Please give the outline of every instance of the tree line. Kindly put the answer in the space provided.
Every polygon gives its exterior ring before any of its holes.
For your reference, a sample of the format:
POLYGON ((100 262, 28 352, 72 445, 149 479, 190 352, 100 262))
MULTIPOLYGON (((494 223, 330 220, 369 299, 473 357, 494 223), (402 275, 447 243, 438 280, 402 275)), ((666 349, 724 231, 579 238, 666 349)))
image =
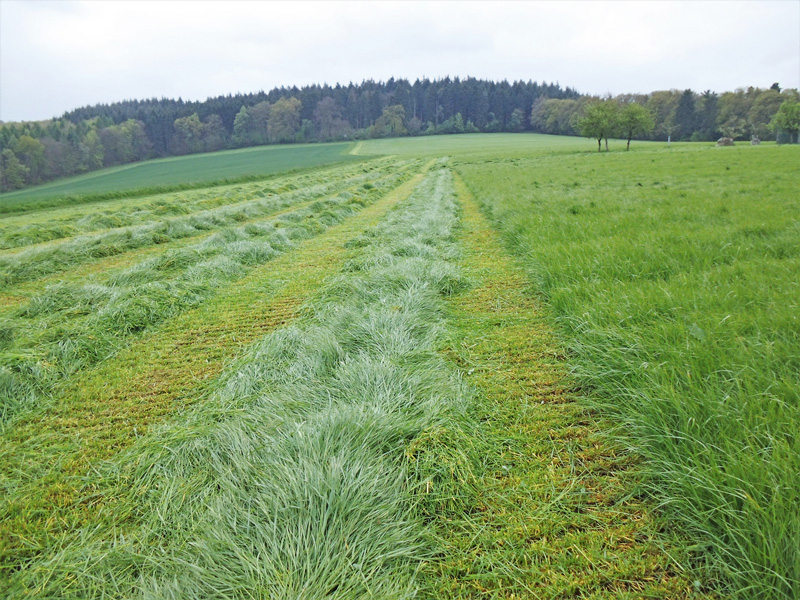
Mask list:
POLYGON ((662 91, 639 95, 625 94, 603 100, 584 96, 576 99, 541 98, 535 103, 531 115, 531 129, 537 132, 564 135, 580 135, 596 139, 615 137, 668 141, 712 141, 721 138, 775 140, 786 143, 796 142, 800 117, 800 95, 796 89, 782 90, 777 83, 766 89, 750 87, 720 94, 710 91, 696 93, 690 89, 662 91))
POLYGON ((276 88, 268 92, 221 96, 198 102, 169 99, 132 100, 84 107, 66 113, 60 118, 38 122, 0 124, 0 190, 5 191, 96 169, 145 159, 276 143, 348 140, 389 135, 417 135, 423 133, 455 133, 463 131, 523 131, 534 102, 542 96, 567 99, 580 97, 577 91, 556 84, 516 81, 512 83, 448 77, 436 80, 418 79, 412 84, 408 80, 392 78, 385 82, 365 81, 360 84, 276 88))
MULTIPOLYGON (((589 116, 598 100, 556 83, 447 78, 439 79, 365 81, 360 84, 276 88, 268 92, 222 96, 199 102, 168 99, 133 100, 80 108, 48 121, 0 124, 0 191, 11 190, 74 174, 146 159, 269 144, 347 140, 389 136, 532 131, 555 134, 596 136, 578 124, 589 116)), ((759 134, 763 140, 790 130, 769 127, 784 102, 799 99, 796 90, 781 90, 776 84, 767 90, 752 88, 721 94, 668 91, 639 96, 625 95, 611 99, 616 106, 642 106, 653 121, 652 127, 635 126, 629 138, 711 140, 722 134, 737 137, 759 134)), ((621 134, 616 118, 605 136, 621 134)))

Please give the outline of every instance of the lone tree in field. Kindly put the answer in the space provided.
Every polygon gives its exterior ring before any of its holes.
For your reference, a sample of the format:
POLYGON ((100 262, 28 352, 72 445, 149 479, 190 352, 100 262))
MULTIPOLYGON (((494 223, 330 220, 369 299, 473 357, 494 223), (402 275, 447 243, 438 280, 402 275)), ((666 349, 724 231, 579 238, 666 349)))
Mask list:
POLYGON ((582 136, 597 140, 598 144, 598 152, 601 151, 601 140, 605 139, 606 152, 608 149, 608 138, 616 129, 618 125, 618 118, 619 108, 616 101, 610 100, 599 101, 588 104, 585 109, 584 116, 578 119, 577 123, 578 129, 582 136))
POLYGON ((634 136, 645 135, 649 134, 654 129, 654 120, 651 114, 646 108, 639 104, 635 103, 629 103, 622 108, 619 114, 619 129, 623 134, 627 141, 626 150, 629 150, 631 140, 634 136))
POLYGON ((800 144, 800 102, 793 100, 785 100, 781 105, 769 125, 769 128, 776 133, 780 130, 785 130, 789 135, 789 143, 793 143, 793 140, 800 144))

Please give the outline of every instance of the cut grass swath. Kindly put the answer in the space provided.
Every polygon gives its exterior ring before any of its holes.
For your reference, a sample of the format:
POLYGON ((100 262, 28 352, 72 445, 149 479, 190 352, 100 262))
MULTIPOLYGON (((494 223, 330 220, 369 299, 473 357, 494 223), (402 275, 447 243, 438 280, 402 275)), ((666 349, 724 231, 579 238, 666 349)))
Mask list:
POLYGON ((74 205, 63 199, 61 205, 48 210, 33 211, 19 215, 5 216, 0 227, 0 249, 16 248, 103 230, 135 225, 212 209, 239 205, 272 196, 286 196, 294 193, 319 195, 330 194, 352 177, 364 177, 378 170, 384 172, 391 169, 389 160, 378 160, 363 164, 345 165, 298 174, 273 176, 257 182, 215 186, 186 191, 97 202, 90 205, 74 205))
POLYGON ((104 283, 55 285, 35 296, 11 318, 6 318, 0 325, 7 333, 5 347, 0 349, 0 424, 7 422, 20 412, 34 406, 53 384, 89 365, 104 359, 121 348, 129 338, 166 319, 203 302, 221 286, 243 276, 254 267, 316 235, 373 202, 409 176, 408 169, 402 169, 357 195, 344 192, 283 214, 275 219, 220 231, 194 245, 167 252, 114 275, 104 283))
POLYGON ((173 241, 261 219, 296 206, 347 191, 356 194, 368 188, 363 186, 379 185, 404 167, 382 163, 383 171, 362 168, 352 173, 341 173, 325 182, 298 188, 296 182, 285 183, 286 193, 275 194, 272 187, 267 187, 262 184, 238 187, 233 195, 237 198, 236 202, 229 201, 218 207, 191 210, 191 204, 178 204, 174 206, 179 215, 165 217, 160 209, 154 213, 140 210, 132 213, 124 220, 114 212, 114 219, 120 222, 96 232, 66 237, 62 240, 0 255, 0 289, 5 289, 17 284, 68 270, 84 263, 150 246, 167 244, 173 241))
POLYGON ((106 485, 109 481, 93 477, 102 462, 131 446, 150 429, 196 402, 230 359, 246 345, 295 318, 299 306, 340 268, 347 255, 346 242, 366 227, 374 226, 393 205, 406 198, 423 177, 421 173, 337 226, 255 270, 245 278, 227 286, 202 306, 169 320, 109 360, 56 388, 57 399, 45 414, 30 414, 0 439, 0 477, 4 493, 0 497, 0 573, 7 573, 23 564, 48 561, 47 557, 80 538, 80 531, 102 529, 131 511, 138 499, 128 498, 106 485))
POLYGON ((415 574, 421 561, 431 555, 420 516, 458 506, 468 481, 456 487, 443 485, 458 475, 469 480, 472 461, 465 406, 468 393, 451 367, 435 351, 443 333, 444 316, 441 296, 463 286, 455 265, 437 256, 436 248, 451 256, 452 231, 457 219, 448 172, 440 170, 428 178, 401 210, 394 211, 375 234, 361 239, 358 255, 309 309, 309 315, 296 325, 270 335, 240 360, 205 403, 184 421, 151 434, 120 465, 119 478, 139 504, 131 523, 122 522, 116 540, 90 534, 43 565, 27 570, 15 585, 44 585, 43 593, 72 597, 140 594, 146 597, 258 597, 401 598, 415 595, 415 574), (420 438, 459 440, 456 452, 451 445, 413 443, 420 438))

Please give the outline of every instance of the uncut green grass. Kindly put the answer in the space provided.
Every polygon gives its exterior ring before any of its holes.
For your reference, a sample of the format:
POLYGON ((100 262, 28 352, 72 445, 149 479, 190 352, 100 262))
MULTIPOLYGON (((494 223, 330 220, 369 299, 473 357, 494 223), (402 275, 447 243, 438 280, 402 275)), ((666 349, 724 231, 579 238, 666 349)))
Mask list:
POLYGON ((13 423, 14 418, 41 405, 53 385, 86 367, 103 360, 124 346, 130 339, 162 321, 203 302, 224 284, 244 276, 248 271, 327 229, 370 204, 410 176, 408 168, 400 168, 380 181, 374 179, 368 186, 327 196, 276 217, 235 227, 224 227, 195 244, 167 251, 125 269, 91 281, 50 285, 23 304, 0 316, 0 431, 13 423))
POLYGON ((691 536, 694 562, 706 570, 714 588, 733 598, 795 599, 800 582, 800 450, 800 226, 800 147, 712 148, 697 145, 668 150, 535 157, 490 162, 465 156, 456 168, 519 256, 549 307, 569 348, 572 369, 602 412, 622 421, 628 445, 647 458, 650 492, 667 514, 691 536))
POLYGON ((149 435, 107 474, 128 496, 129 514, 115 513, 103 528, 85 531, 78 542, 13 572, 5 592, 12 599, 30 592, 39 597, 81 598, 120 597, 153 598, 410 598, 418 596, 417 570, 436 550, 425 526, 425 516, 459 509, 476 461, 466 409, 470 395, 452 366, 436 352, 446 331, 444 297, 463 288, 453 237, 458 215, 449 171, 436 170, 376 228, 352 242, 353 257, 338 276, 306 308, 306 316, 299 323, 269 335, 236 362, 198 409, 186 418, 149 435))
POLYGON ((352 144, 348 143, 321 144, 261 147, 160 159, 97 171, 84 175, 0 195, 0 214, 62 204, 66 198, 76 201, 125 196, 140 190, 163 190, 195 187, 230 180, 244 180, 263 177, 286 171, 312 168, 339 162, 364 160, 364 156, 349 155, 352 144))
MULTIPOLYGON (((467 156, 480 157, 483 162, 501 157, 512 157, 516 158, 521 156, 559 153, 589 152, 596 151, 596 142, 593 150, 592 141, 572 136, 562 136, 528 133, 500 133, 496 134, 469 134, 377 139, 360 142, 353 151, 359 154, 372 155, 424 156, 439 156, 448 155, 460 158, 467 156)), ((664 143, 632 141, 632 148, 663 147, 664 143)), ((609 142, 612 149, 621 145, 624 147, 625 142, 613 140, 609 142)))

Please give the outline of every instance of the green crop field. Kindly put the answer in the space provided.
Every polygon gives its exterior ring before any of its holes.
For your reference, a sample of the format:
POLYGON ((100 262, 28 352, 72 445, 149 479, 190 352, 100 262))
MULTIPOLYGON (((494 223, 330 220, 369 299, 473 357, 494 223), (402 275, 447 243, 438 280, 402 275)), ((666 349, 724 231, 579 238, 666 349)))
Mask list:
POLYGON ((269 146, 161 159, 95 171, 88 174, 0 195, 0 214, 60 205, 67 196, 73 201, 119 197, 144 190, 151 192, 164 190, 192 188, 219 182, 257 179, 288 170, 306 169, 339 162, 360 160, 350 152, 354 144, 347 143, 281 146, 269 146))
POLYGON ((537 135, 485 134, 372 140, 349 144, 256 149, 153 162, 0 197, 11 211, 0 223, 0 596, 4 598, 391 598, 794 599, 800 586, 800 441, 800 197, 800 147, 640 143, 610 142, 611 152, 598 153, 592 140, 537 135))
MULTIPOLYGON (((353 150, 355 154, 375 155, 379 154, 405 156, 442 156, 454 154, 459 156, 472 155, 495 158, 502 156, 516 156, 520 154, 531 154, 592 151, 592 147, 580 138, 537 134, 468 134, 464 135, 444 135, 428 137, 390 138, 366 141, 357 144, 353 150)), ((651 142, 643 142, 642 145, 657 145, 651 142)))

